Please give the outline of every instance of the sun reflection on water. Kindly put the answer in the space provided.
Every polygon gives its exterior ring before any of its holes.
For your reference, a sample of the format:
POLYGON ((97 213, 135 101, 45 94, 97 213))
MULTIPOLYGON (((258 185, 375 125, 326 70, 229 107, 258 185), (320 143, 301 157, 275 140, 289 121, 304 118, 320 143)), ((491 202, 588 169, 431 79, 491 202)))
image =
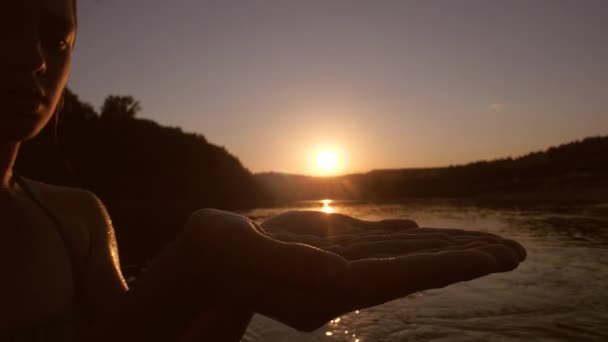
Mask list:
POLYGON ((319 202, 323 205, 323 206, 321 210, 322 212, 329 213, 333 213, 336 211, 329 205, 334 202, 330 199, 324 199, 319 202))
POLYGON ((351 314, 346 314, 346 315, 334 318, 328 323, 327 328, 325 332, 325 336, 330 337, 330 339, 339 341, 358 342, 363 342, 363 339, 355 333, 352 327, 353 322, 351 314))

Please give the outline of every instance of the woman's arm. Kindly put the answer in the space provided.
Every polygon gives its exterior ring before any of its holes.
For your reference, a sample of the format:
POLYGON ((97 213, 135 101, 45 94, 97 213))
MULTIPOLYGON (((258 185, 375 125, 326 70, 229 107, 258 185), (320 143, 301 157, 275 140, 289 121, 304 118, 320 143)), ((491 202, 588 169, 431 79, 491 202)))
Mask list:
POLYGON ((205 268, 184 244, 184 239, 179 239, 170 244, 136 281, 132 288, 128 289, 120 270, 117 245, 111 221, 105 207, 95 195, 89 192, 82 192, 82 202, 86 207, 86 214, 89 218, 90 250, 83 284, 81 305, 86 314, 83 331, 86 341, 108 341, 159 340, 173 341, 184 335, 199 336, 206 334, 214 334, 208 337, 220 341, 238 341, 241 336, 234 336, 236 330, 243 333, 252 315, 251 312, 230 302, 229 298, 224 298, 220 288, 209 283, 205 283, 205 268))
POLYGON ((123 277, 121 272, 117 245, 113 227, 109 216, 102 202, 92 193, 85 191, 79 192, 80 204, 84 207, 83 214, 86 218, 89 240, 88 253, 85 263, 81 284, 82 288, 78 289, 80 295, 78 306, 85 315, 84 319, 89 322, 98 321, 107 317, 115 311, 115 307, 128 290, 127 284, 123 277))
MULTIPOLYGON (((483 234, 453 230, 431 230, 433 236, 440 233, 453 242, 443 248, 428 250, 430 244, 424 243, 428 229, 415 229, 416 240, 420 240, 419 249, 410 250, 411 237, 403 238, 403 245, 408 248, 405 254, 396 249, 386 258, 367 258, 363 250, 357 253, 357 260, 350 261, 334 253, 305 244, 281 242, 267 235, 247 218, 237 214, 211 209, 200 210, 193 214, 177 239, 168 246, 129 291, 120 290, 119 274, 116 267, 115 246, 108 218, 100 203, 96 201, 99 231, 95 237, 89 270, 93 273, 89 286, 90 296, 96 296, 98 278, 101 284, 114 284, 114 288, 104 294, 111 304, 97 304, 103 314, 97 317, 90 329, 90 336, 98 335, 100 340, 113 339, 119 341, 137 339, 173 340, 183 332, 189 322, 198 314, 208 313, 208 321, 233 321, 234 317, 250 317, 250 312, 257 312, 276 319, 301 331, 312 331, 338 315, 357 309, 373 306, 422 290, 443 287, 453 283, 469 280, 492 273, 512 270, 526 257, 517 243, 497 237, 489 240, 483 234)), ((384 243, 375 239, 368 250, 374 256, 384 243)), ((216 336, 214 340, 228 340, 216 336)), ((385 242, 394 240, 390 235, 385 242)), ((235 322, 241 329, 244 324, 235 322)))

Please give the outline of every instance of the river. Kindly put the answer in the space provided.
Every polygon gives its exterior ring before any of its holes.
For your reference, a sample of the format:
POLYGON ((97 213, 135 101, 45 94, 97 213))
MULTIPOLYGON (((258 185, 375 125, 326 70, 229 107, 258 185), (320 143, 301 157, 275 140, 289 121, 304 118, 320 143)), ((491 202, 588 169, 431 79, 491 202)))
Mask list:
POLYGON ((368 204, 328 201, 304 202, 295 207, 257 209, 244 213, 259 222, 287 210, 319 210, 342 213, 366 220, 377 220, 387 218, 412 218, 422 227, 455 228, 492 232, 521 242, 528 251, 528 259, 512 272, 490 275, 470 282, 454 284, 445 288, 421 292, 374 307, 340 316, 313 333, 302 333, 260 315, 255 315, 242 341, 247 342, 263 342, 348 341, 353 342, 384 341, 608 341, 608 204, 600 205, 521 208, 513 207, 500 209, 450 203, 368 204))

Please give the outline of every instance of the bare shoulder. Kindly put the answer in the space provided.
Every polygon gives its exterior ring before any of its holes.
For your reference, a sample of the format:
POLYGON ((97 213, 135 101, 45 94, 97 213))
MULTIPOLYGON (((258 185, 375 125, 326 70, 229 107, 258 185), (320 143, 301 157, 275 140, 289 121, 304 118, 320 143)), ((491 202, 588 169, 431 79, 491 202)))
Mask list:
POLYGON ((95 194, 90 191, 80 188, 69 187, 49 184, 34 180, 24 178, 23 180, 40 202, 54 214, 60 222, 73 242, 78 254, 85 258, 88 253, 92 238, 96 235, 106 235, 113 232, 110 218, 102 202, 95 194))
POLYGON ((92 219, 99 218, 100 215, 106 215, 104 206, 100 199, 92 192, 86 189, 56 185, 45 183, 38 181, 24 178, 24 180, 33 192, 38 195, 41 201, 53 209, 59 214, 68 214, 81 216, 86 219, 92 219))
POLYGON ((128 288, 121 272, 115 235, 108 213, 99 198, 92 192, 84 189, 53 185, 32 180, 25 179, 26 184, 44 205, 56 216, 71 239, 79 260, 80 286, 80 305, 83 309, 83 314, 93 320, 100 317, 104 317, 114 312, 114 307, 128 288))

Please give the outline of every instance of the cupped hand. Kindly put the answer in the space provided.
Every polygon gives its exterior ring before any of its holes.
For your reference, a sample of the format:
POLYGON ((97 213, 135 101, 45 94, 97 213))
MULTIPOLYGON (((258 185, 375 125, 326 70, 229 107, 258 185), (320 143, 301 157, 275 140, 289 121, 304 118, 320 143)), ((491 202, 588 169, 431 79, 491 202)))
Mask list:
POLYGON ((411 220, 361 221, 345 215, 316 212, 288 212, 265 221, 261 226, 241 215, 215 210, 203 210, 198 215, 207 231, 207 245, 223 262, 223 274, 234 277, 228 283, 234 285, 235 298, 247 304, 255 311, 275 319, 302 331, 314 330, 333 318, 351 311, 381 304, 423 290, 443 287, 457 282, 470 280, 493 273, 513 270, 526 256, 525 249, 518 243, 493 234, 453 229, 420 228, 411 220))

